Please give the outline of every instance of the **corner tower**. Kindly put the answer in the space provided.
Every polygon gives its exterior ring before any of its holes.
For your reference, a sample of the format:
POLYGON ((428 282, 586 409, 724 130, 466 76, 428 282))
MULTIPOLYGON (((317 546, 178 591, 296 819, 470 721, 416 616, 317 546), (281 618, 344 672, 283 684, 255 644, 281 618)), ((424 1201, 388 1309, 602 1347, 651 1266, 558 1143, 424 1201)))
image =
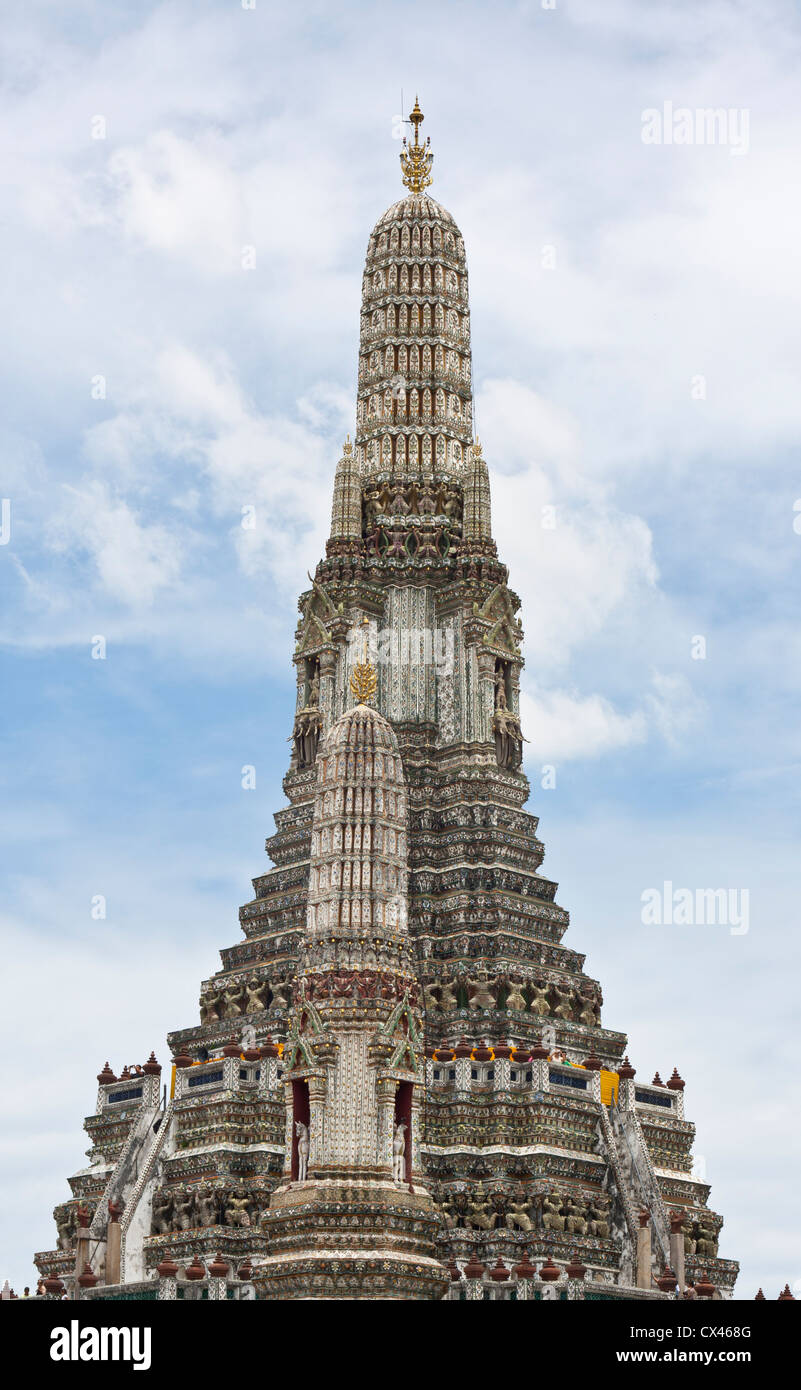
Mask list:
MULTIPOLYGON (((274 1193, 264 1223, 270 1253, 260 1274, 268 1297, 282 1299, 434 1299, 443 1296, 449 1277, 434 1255, 442 1219, 421 1179, 420 1122, 425 1077, 420 993, 407 926, 407 792, 397 740, 389 722, 362 701, 335 721, 318 753, 306 929, 301 952, 298 984, 283 1055, 287 1111, 284 1180, 274 1193)), ((352 685, 368 699, 376 683, 370 664, 358 664, 352 685)))

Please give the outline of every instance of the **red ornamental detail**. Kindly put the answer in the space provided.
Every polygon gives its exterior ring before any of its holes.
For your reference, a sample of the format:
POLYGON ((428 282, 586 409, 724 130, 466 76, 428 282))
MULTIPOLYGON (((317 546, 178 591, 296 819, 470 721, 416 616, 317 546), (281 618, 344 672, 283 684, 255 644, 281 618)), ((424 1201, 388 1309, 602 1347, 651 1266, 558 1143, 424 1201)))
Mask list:
POLYGON ((223 1258, 219 1251, 215 1258, 208 1266, 208 1272, 211 1277, 218 1278, 225 1278, 229 1272, 230 1266, 223 1258))
POLYGON ((373 971, 354 971, 350 972, 332 972, 311 977, 309 983, 309 994, 312 1000, 323 1000, 335 998, 384 999, 402 999, 407 993, 411 1004, 415 1007, 417 1000, 417 984, 407 978, 373 971))
POLYGON ((513 1272, 518 1280, 524 1280, 533 1279, 536 1275, 536 1267, 529 1261, 528 1251, 524 1249, 522 1260, 514 1267, 513 1272))
POLYGON ((178 1265, 171 1257, 170 1253, 165 1251, 164 1255, 161 1261, 157 1266, 157 1272, 160 1278, 175 1278, 178 1272, 178 1265))

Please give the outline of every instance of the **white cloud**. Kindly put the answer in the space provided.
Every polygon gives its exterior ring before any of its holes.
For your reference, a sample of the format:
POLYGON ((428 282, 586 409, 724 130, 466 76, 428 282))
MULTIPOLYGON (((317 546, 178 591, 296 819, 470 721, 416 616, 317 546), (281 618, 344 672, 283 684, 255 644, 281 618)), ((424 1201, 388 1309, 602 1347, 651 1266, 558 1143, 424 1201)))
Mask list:
POLYGON ((700 720, 706 709, 704 700, 694 692, 687 677, 679 673, 668 673, 654 672, 651 677, 653 690, 645 695, 645 707, 649 718, 662 737, 670 744, 678 744, 681 735, 686 735, 700 720))
POLYGON ((492 471, 493 527, 503 556, 522 598, 527 652, 537 671, 566 664, 577 645, 599 632, 617 609, 651 603, 657 578, 649 527, 642 518, 621 512, 609 499, 608 490, 584 474, 582 449, 576 424, 520 382, 491 380, 483 385, 479 409, 490 443, 488 459, 492 471))
POLYGON ((52 548, 59 552, 88 553, 93 560, 99 582, 111 598, 132 606, 150 606, 162 589, 171 587, 179 577, 181 565, 181 541, 174 531, 165 525, 143 523, 124 500, 113 497, 101 481, 95 480, 87 483, 81 488, 64 487, 66 505, 51 522, 49 537, 52 548))
POLYGON ((609 702, 599 694, 584 696, 562 690, 539 690, 535 687, 533 693, 523 692, 521 696, 521 713, 524 733, 530 742, 525 750, 525 760, 533 775, 536 766, 545 761, 560 761, 581 758, 593 758, 622 747, 643 742, 647 735, 646 721, 642 712, 625 715, 618 714, 609 702))
POLYGON ((536 682, 527 682, 521 693, 521 711, 524 733, 529 741, 524 756, 534 772, 541 762, 595 758, 618 749, 641 744, 655 734, 673 746, 696 724, 706 708, 683 674, 653 672, 650 679, 651 688, 644 692, 635 709, 628 713, 620 713, 608 699, 597 693, 583 695, 573 690, 543 688, 536 682))
POLYGON ((117 150, 110 159, 110 172, 119 198, 119 214, 126 234, 155 250, 180 256, 204 271, 229 274, 241 271, 241 248, 248 236, 239 180, 226 159, 224 146, 216 135, 206 135, 187 140, 166 129, 155 132, 138 148, 127 147, 117 150))

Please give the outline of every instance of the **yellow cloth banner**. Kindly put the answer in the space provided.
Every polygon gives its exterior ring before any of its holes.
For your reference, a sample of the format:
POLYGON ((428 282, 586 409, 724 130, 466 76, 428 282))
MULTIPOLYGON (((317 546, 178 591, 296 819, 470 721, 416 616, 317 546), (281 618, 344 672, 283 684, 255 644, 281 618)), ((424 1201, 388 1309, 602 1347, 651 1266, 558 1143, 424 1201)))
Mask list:
POLYGON ((601 1069, 600 1073, 601 1083, 601 1102, 609 1107, 612 1103, 617 1104, 618 1100, 619 1075, 615 1072, 601 1069))

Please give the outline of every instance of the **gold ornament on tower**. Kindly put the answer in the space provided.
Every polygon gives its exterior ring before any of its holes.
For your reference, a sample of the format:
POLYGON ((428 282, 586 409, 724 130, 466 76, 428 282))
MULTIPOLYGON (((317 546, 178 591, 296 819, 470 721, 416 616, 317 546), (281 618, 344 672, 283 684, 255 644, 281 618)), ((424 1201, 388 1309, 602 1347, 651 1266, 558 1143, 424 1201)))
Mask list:
POLYGON ((417 97, 409 119, 414 127, 414 143, 408 146, 405 137, 403 142, 404 148, 400 155, 403 176, 402 183, 414 194, 419 194, 434 181, 431 172, 433 157, 429 150, 430 138, 422 144, 419 141, 419 127, 424 118, 417 97))
MULTIPOLYGON (((365 630, 364 652, 362 661, 356 663, 350 678, 350 689, 359 704, 369 704, 375 696, 377 689, 377 674, 375 668, 369 660, 368 649, 368 631, 365 630)), ((365 616, 362 621, 362 626, 368 629, 368 620, 365 616)))

